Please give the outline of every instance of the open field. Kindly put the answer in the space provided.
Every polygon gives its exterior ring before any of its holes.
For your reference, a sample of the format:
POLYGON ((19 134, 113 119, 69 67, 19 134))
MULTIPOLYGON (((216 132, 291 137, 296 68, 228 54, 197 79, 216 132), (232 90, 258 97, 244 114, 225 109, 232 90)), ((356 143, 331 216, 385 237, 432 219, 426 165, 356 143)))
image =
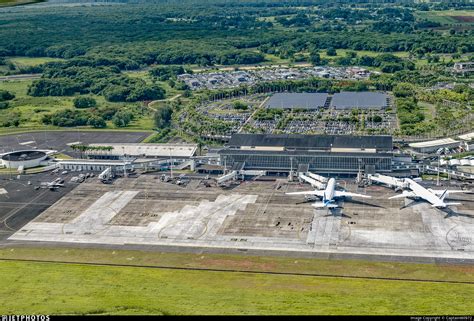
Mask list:
MULTIPOLYGON (((16 112, 20 114, 21 123, 20 127, 31 127, 37 125, 41 125, 41 117, 46 113, 55 111, 64 108, 73 108, 73 97, 32 97, 27 95, 28 87, 31 84, 32 80, 21 80, 17 81, 8 81, 0 82, 0 90, 6 90, 13 93, 16 97, 11 103, 11 107, 3 111, 5 118, 8 113, 16 112)), ((0 114, 0 123, 3 117, 0 114)))
POLYGON ((432 21, 437 22, 444 25, 463 24, 474 24, 474 11, 466 10, 445 10, 441 11, 430 11, 426 12, 420 11, 415 14, 422 19, 426 19, 432 21))
POLYGON ((277 256, 257 256, 245 254, 221 254, 202 252, 189 253, 181 252, 162 252, 151 249, 143 250, 134 250, 87 248, 75 248, 70 246, 48 247, 41 245, 20 245, 6 244, 0 248, 0 260, 16 260, 102 264, 151 267, 233 271, 250 272, 262 272, 286 274, 296 274, 361 278, 374 279, 391 279, 429 281, 474 283, 474 266, 470 265, 438 264, 426 264, 357 260, 321 259, 296 258, 277 256))
POLYGON ((64 59, 45 57, 9 57, 7 59, 18 67, 38 66, 39 65, 49 62, 60 61, 64 61, 64 59))
MULTIPOLYGON (((46 114, 69 108, 70 109, 75 109, 73 103, 75 96, 64 96, 32 97, 27 94, 28 88, 33 80, 12 80, 0 82, 0 90, 6 90, 12 93, 16 96, 12 102, 10 107, 0 113, 0 123, 12 113, 18 114, 21 120, 19 128, 28 129, 44 129, 49 127, 58 128, 54 126, 47 126, 42 123, 42 117, 46 114)), ((107 129, 151 130, 154 126, 152 117, 148 115, 141 115, 135 119, 125 128, 117 128, 111 121, 107 121, 107 129)), ((91 95, 97 102, 97 107, 103 107, 107 106, 123 108, 128 106, 133 109, 136 109, 137 103, 115 103, 107 102, 103 96, 99 95, 91 95)), ((12 131, 12 128, 4 127, 0 127, 0 132, 4 131, 7 132, 12 131)), ((171 88, 167 85, 167 91, 171 88)))
POLYGON ((2 314, 130 314, 406 314, 435 314, 446 315, 471 314, 474 307, 471 298, 474 294, 474 284, 445 284, 426 282, 348 279, 320 277, 201 271, 188 271, 126 267, 71 265, 49 263, 0 262, 0 271, 3 277, 0 283, 0 294, 3 300, 0 310, 2 314))
POLYGON ((0 0, 0 7, 4 7, 20 5, 29 4, 33 3, 42 2, 46 0, 0 0))
MULTIPOLYGON (((322 50, 319 52, 321 58, 332 60, 345 56, 347 52, 356 52, 358 57, 365 56, 367 56, 374 57, 385 53, 381 52, 362 50, 352 50, 342 49, 338 49, 336 50, 337 56, 328 56, 326 52, 326 50, 322 50)), ((403 58, 408 58, 410 53, 402 51, 398 52, 390 53, 398 57, 403 58)))

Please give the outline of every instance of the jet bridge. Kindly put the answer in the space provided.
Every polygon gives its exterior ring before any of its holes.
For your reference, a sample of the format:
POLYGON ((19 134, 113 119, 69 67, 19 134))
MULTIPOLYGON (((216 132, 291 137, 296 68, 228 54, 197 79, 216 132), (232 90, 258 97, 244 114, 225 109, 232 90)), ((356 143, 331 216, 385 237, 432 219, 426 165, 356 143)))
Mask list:
POLYGON ((401 190, 409 188, 409 184, 404 180, 393 177, 388 176, 379 174, 370 174, 366 177, 368 178, 370 182, 374 182, 378 183, 383 184, 391 188, 395 188, 397 190, 401 190))
MULTIPOLYGON (((299 173, 298 178, 309 183, 312 187, 322 190, 320 189, 324 189, 326 184, 322 182, 316 180, 310 177, 309 177, 302 173, 299 173)), ((315 176, 320 176, 318 175, 317 175, 315 176)), ((308 174, 307 172, 306 174, 308 174)), ((309 174, 311 174, 310 172, 309 174)))
POLYGON ((243 168, 243 164, 241 164, 236 167, 234 166, 230 173, 226 174, 222 176, 217 179, 217 184, 220 186, 224 185, 228 182, 232 180, 235 180, 239 178, 244 179, 245 176, 254 176, 253 180, 255 180, 262 176, 266 176, 267 172, 262 170, 244 170, 243 168))

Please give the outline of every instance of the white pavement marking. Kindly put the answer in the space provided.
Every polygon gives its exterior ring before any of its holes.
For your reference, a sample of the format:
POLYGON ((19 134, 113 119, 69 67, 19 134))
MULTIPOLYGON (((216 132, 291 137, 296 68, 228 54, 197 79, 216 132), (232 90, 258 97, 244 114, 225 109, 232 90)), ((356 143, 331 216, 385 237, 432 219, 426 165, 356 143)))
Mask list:
POLYGON ((35 143, 34 141, 26 141, 28 142, 23 142, 19 144, 21 145, 29 145, 35 143))
MULTIPOLYGON (((447 218, 440 212, 423 203, 398 212, 397 216, 388 216, 384 226, 370 223, 381 213, 352 218, 358 223, 346 226, 347 221, 339 216, 334 216, 325 210, 315 210, 312 224, 306 240, 275 237, 252 236, 247 233, 237 235, 220 233, 225 219, 246 210, 247 205, 257 201, 257 195, 234 193, 226 195, 218 195, 215 201, 202 200, 190 202, 180 209, 168 212, 160 211, 152 206, 146 209, 151 213, 158 215, 160 219, 145 226, 111 225, 110 221, 137 195, 137 191, 115 191, 104 194, 71 222, 66 224, 31 222, 9 238, 10 240, 114 244, 157 245, 237 249, 274 250, 311 253, 317 252, 412 257, 474 259, 474 249, 471 236, 474 235, 474 224, 464 224, 454 217, 447 218), (414 226, 401 225, 406 215, 414 216, 414 226), (341 231, 347 233, 349 228, 350 234, 340 240, 341 231)), ((364 211, 367 207, 361 207, 358 212, 364 211)))
POLYGON ((112 225, 108 224, 112 218, 120 212, 138 193, 137 191, 117 191, 106 193, 71 222, 66 224, 30 222, 9 239, 16 240, 28 240, 66 242, 119 244, 140 242, 140 240, 148 244, 159 244, 165 242, 159 238, 172 239, 183 241, 191 239, 213 239, 227 216, 234 215, 239 210, 244 210, 248 203, 255 203, 257 196, 236 194, 226 195, 219 195, 214 203, 203 199, 197 206, 186 205, 179 211, 164 213, 158 222, 153 222, 144 227, 112 225))

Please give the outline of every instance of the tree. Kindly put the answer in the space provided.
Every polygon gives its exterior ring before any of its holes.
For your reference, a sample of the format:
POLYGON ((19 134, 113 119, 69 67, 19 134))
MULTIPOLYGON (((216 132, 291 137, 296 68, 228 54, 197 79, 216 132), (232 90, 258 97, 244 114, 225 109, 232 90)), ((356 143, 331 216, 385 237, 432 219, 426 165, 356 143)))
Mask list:
POLYGON ((164 89, 158 86, 154 86, 147 85, 143 86, 138 86, 131 91, 125 101, 132 102, 150 100, 155 100, 162 99, 165 97, 165 93, 164 89))
POLYGON ((328 48, 326 52, 327 56, 337 56, 337 53, 334 47, 329 47, 331 48, 328 48))
POLYGON ((384 62, 381 66, 381 71, 387 73, 393 73, 397 71, 403 70, 404 68, 403 64, 398 63, 384 62))
POLYGON ((0 102, 0 110, 5 109, 7 109, 9 107, 9 103, 7 102, 0 102))
POLYGON ((310 62, 315 66, 321 65, 321 58, 319 52, 315 51, 314 51, 310 53, 310 62))
POLYGON ((393 94, 397 97, 409 97, 414 96, 415 93, 414 86, 408 83, 398 83, 393 89, 393 94))
POLYGON ((128 95, 130 91, 127 87, 123 86, 111 85, 106 88, 103 92, 103 94, 106 100, 112 102, 122 102, 126 100, 128 95))
POLYGON ((96 116, 91 116, 88 120, 87 124, 95 128, 104 128, 106 127, 106 123, 104 119, 102 117, 96 116))
POLYGON ((173 110, 170 106, 166 105, 157 109, 155 113, 154 118, 155 126, 160 129, 162 129, 166 128, 170 126, 173 112, 173 110))
POLYGON ((117 127, 126 127, 130 123, 133 118, 133 114, 131 112, 127 111, 121 111, 123 110, 119 111, 113 116, 112 120, 113 124, 117 127))
POLYGON ((185 91, 184 89, 183 96, 183 97, 188 98, 189 98, 193 95, 192 94, 191 90, 187 89, 185 91))
POLYGON ((97 104, 95 99, 91 97, 86 97, 81 96, 74 98, 73 103, 76 108, 87 108, 96 107, 97 104))
POLYGON ((248 105, 244 103, 241 101, 238 100, 233 103, 233 105, 234 109, 239 110, 246 110, 248 109, 248 105))
POLYGON ((15 95, 12 93, 8 91, 4 90, 0 90, 0 101, 6 101, 11 100, 15 98, 15 95))

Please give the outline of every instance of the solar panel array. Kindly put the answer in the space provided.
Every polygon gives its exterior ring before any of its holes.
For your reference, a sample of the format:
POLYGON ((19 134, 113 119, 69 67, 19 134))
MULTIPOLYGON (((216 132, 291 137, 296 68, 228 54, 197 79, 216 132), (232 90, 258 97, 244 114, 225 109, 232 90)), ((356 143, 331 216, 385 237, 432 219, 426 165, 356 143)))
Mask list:
POLYGON ((327 107, 326 102, 327 104, 328 94, 326 93, 278 93, 273 95, 266 104, 267 108, 276 109, 315 109, 327 107))
POLYGON ((331 97, 326 93, 277 93, 272 96, 266 104, 266 107, 272 109, 307 109, 307 110, 332 107, 336 109, 384 109, 389 107, 389 97, 386 93, 372 92, 342 92, 340 93, 336 93, 331 97))
POLYGON ((353 109, 357 108, 362 109, 383 109, 388 107, 389 103, 389 97, 387 94, 375 92, 342 92, 334 94, 334 95, 331 101, 331 107, 338 109, 353 109))

